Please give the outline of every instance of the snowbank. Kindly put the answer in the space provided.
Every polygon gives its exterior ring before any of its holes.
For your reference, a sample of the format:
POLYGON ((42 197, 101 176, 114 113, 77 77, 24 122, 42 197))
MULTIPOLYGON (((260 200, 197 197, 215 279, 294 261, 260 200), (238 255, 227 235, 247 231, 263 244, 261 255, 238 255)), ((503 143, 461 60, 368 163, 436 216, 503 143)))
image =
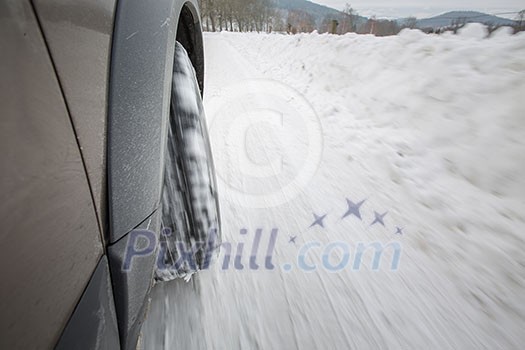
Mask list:
MULTIPOLYGON (((207 35, 207 42, 217 46, 208 58, 211 73, 251 75, 253 65, 264 77, 284 82, 298 91, 310 102, 320 118, 324 132, 323 160, 314 179, 301 197, 273 211, 268 209, 251 220, 258 225, 261 218, 295 217, 300 224, 316 208, 330 208, 332 217, 345 209, 339 204, 346 195, 356 199, 368 198, 369 207, 389 209, 388 221, 405 227, 403 266, 396 276, 360 274, 338 278, 320 275, 318 279, 338 290, 349 290, 342 282, 350 281, 380 331, 372 335, 367 328, 357 332, 352 326, 352 335, 360 333, 365 341, 355 348, 370 346, 370 339, 393 348, 419 348, 430 344, 432 348, 518 348, 523 340, 525 277, 525 140, 525 35, 510 36, 503 30, 488 38, 483 26, 469 25, 458 34, 426 35, 416 30, 405 30, 397 36, 381 38, 351 34, 336 36, 323 34, 279 35, 222 33, 207 35)), ((309 304, 300 304, 291 314, 320 314, 316 308, 324 303, 322 295, 308 293, 309 304)), ((332 239, 349 239, 348 227, 333 223, 329 234, 332 239)), ((366 239, 393 239, 389 228, 379 234, 364 226, 362 236, 366 239)), ((304 285, 286 285, 293 297, 318 287, 315 281, 304 285)), ((209 101, 220 98, 224 81, 213 77, 209 101)), ((351 308, 346 298, 331 296, 339 309, 351 308)), ((313 320, 297 332, 307 340, 313 320)), ((301 232, 299 227, 285 221, 290 232, 301 232)), ((321 318, 319 329, 329 333, 321 318)), ((261 296, 267 303, 275 303, 280 297, 269 300, 261 296)), ((360 236, 354 226, 352 240, 360 236)), ((239 205, 233 204, 228 210, 238 211, 239 205)), ((351 316, 361 320, 367 318, 362 314, 351 316)), ((342 330, 349 325, 342 321, 342 330)), ((311 234, 302 239, 318 237, 311 234)), ((245 211, 238 217, 248 217, 245 211)), ((335 342, 331 336, 326 341, 335 342)))
POLYGON ((274 271, 215 271, 198 275, 194 291, 182 292, 177 284, 166 285, 165 299, 155 299, 152 309, 164 314, 155 327, 169 331, 154 339, 171 348, 258 349, 521 349, 525 340, 525 148, 525 35, 509 36, 503 30, 488 38, 482 26, 467 26, 460 34, 428 35, 409 29, 394 37, 378 38, 368 35, 279 35, 218 33, 205 35, 206 73, 205 103, 219 180, 225 242, 247 243, 256 228, 279 228, 274 271), (300 246, 308 242, 386 242, 397 240, 404 246, 398 272, 361 270, 336 273, 298 271, 284 272, 278 267, 295 260, 300 246), (322 159, 310 182, 284 203, 255 208, 243 206, 242 194, 265 193, 289 182, 286 176, 304 172, 306 142, 312 143, 308 133, 286 119, 306 114, 289 112, 304 104, 298 100, 309 102, 322 125, 322 159), (283 170, 265 175, 262 171, 253 174, 233 166, 249 154, 256 168, 279 156, 283 170), (237 127, 253 117, 259 118, 265 109, 271 110, 269 126, 256 124, 244 141, 237 127), (345 197, 356 202, 365 199, 361 218, 341 219, 348 207, 345 197), (327 215, 324 227, 311 227, 313 214, 327 215), (384 224, 371 226, 376 212, 388 212, 384 224), (288 94, 288 85, 303 95, 288 94), (247 235, 237 233, 244 227, 252 229, 247 235), (403 228, 404 235, 396 235, 396 226, 403 228), (297 245, 288 240, 295 235, 297 245))
MULTIPOLYGON (((507 36, 503 29, 487 40, 487 28, 478 24, 469 24, 457 35, 427 35, 417 30, 404 30, 397 36, 382 38, 366 35, 349 34, 341 36, 310 34, 296 36, 221 33, 267 75, 286 82, 306 94, 326 119, 336 113, 344 117, 367 121, 385 131, 381 142, 405 156, 403 162, 418 162, 412 171, 426 169, 426 176, 417 175, 417 180, 423 182, 453 179, 458 187, 474 187, 495 196, 525 200, 525 146, 525 110, 521 101, 525 95, 525 36, 507 36)), ((405 173, 409 177, 415 174, 405 173)))

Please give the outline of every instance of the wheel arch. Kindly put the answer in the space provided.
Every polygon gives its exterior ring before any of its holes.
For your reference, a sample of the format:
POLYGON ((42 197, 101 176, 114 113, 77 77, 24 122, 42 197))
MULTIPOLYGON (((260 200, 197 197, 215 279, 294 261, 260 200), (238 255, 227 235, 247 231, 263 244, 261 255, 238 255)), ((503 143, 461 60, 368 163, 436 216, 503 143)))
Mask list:
POLYGON ((182 45, 188 53, 191 61, 195 69, 201 93, 202 95, 204 91, 204 73, 205 69, 204 62, 204 56, 202 30, 199 11, 192 2, 189 1, 184 3, 181 9, 177 31, 176 40, 182 44, 182 45))
POLYGON ((162 176, 163 145, 166 141, 166 127, 168 118, 175 40, 180 41, 188 53, 196 71, 200 89, 202 94, 204 83, 204 58, 202 34, 197 0, 127 0, 118 2, 115 20, 110 69, 107 131, 108 137, 107 154, 109 229, 108 242, 112 244, 119 240, 154 212, 158 206, 162 176))
POLYGON ((159 218, 157 214, 160 198, 163 177, 164 159, 171 92, 175 42, 180 39, 190 54, 202 90, 204 79, 204 66, 202 36, 197 0, 120 0, 117 5, 113 35, 109 82, 107 137, 108 241, 108 254, 122 348, 134 348, 142 321, 151 285, 156 256, 152 254, 134 259, 130 272, 122 269, 128 245, 135 243, 129 234, 133 229, 144 229, 158 232, 159 218))

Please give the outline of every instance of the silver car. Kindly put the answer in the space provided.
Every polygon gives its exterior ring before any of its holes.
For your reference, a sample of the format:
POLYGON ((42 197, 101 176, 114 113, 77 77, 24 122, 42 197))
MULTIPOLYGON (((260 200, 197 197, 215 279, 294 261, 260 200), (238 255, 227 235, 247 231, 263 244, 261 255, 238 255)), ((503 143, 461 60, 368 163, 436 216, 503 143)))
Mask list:
POLYGON ((202 32, 196 0, 0 0, 0 132, 1 196, 0 213, 3 226, 0 235, 2 282, 0 297, 0 349, 131 349, 136 348, 150 290, 154 283, 188 276, 206 267, 220 242, 220 220, 214 169, 202 102, 204 71, 202 32))

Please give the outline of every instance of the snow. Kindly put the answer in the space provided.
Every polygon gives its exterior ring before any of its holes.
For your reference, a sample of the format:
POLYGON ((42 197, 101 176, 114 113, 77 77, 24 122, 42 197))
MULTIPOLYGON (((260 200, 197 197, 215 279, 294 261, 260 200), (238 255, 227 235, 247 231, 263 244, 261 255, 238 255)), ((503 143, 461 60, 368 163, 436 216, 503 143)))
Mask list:
POLYGON ((481 40, 482 39, 486 38, 488 35, 488 30, 486 26, 480 23, 467 23, 463 28, 459 29, 458 33, 460 37, 462 37, 481 40))
POLYGON ((491 38, 500 38, 504 39, 514 34, 514 28, 506 26, 496 29, 494 32, 491 33, 491 38))
MULTIPOLYGON (((280 229, 274 260, 276 271, 221 271, 219 266, 199 274, 192 282, 155 286, 152 312, 146 326, 164 334, 162 345, 204 349, 357 349, 380 348, 403 349, 518 349, 525 340, 525 175, 525 108, 525 35, 508 36, 503 30, 488 38, 484 27, 469 25, 458 35, 425 35, 415 30, 405 30, 397 36, 381 38, 351 34, 337 36, 315 33, 298 35, 218 33, 205 35, 207 81, 205 91, 205 104, 218 175, 225 242, 244 242, 248 251, 256 229, 262 228, 266 238, 272 228, 280 229), (388 270, 388 256, 379 273, 367 268, 330 273, 322 269, 309 273, 300 270, 282 271, 283 264, 295 261, 299 247, 312 240, 327 244, 331 242, 399 242, 403 248, 400 268, 395 272, 388 270), (341 219, 347 208, 346 197, 356 203, 366 198, 361 211, 363 220, 352 217, 341 219), (375 212, 388 212, 384 225, 370 226, 375 212), (326 216, 323 227, 310 227, 314 219, 313 213, 326 216), (297 246, 289 242, 289 236, 297 236, 297 246), (404 235, 395 235, 396 227, 403 228, 404 235), (239 233, 241 228, 249 229, 247 236, 239 233)), ((144 336, 145 347, 159 347, 159 338, 144 336)))

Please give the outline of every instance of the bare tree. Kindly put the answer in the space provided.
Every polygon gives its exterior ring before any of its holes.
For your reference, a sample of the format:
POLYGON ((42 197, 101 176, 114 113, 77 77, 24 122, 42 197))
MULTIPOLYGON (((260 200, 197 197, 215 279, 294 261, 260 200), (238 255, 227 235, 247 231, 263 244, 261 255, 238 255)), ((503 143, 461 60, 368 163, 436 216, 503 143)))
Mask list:
POLYGON ((340 32, 342 34, 344 34, 348 32, 355 32, 355 25, 354 21, 356 14, 355 10, 353 9, 349 3, 346 3, 346 4, 342 12, 343 13, 341 21, 340 32))
POLYGON ((525 30, 525 10, 521 10, 518 14, 516 18, 517 25, 516 32, 522 31, 525 30))
POLYGON ((376 34, 377 26, 377 22, 376 17, 374 14, 367 22, 365 28, 365 33, 370 34, 376 34))
POLYGON ((293 34, 300 32, 311 32, 315 29, 316 23, 315 25, 315 20, 312 15, 304 11, 298 10, 292 10, 288 12, 287 24, 288 22, 289 31, 293 34))
POLYGON ((458 33, 456 32, 461 28, 465 26, 468 21, 467 17, 459 17, 457 18, 452 20, 451 26, 454 33, 458 33))
POLYGON ((272 17, 270 19, 270 23, 273 30, 274 31, 280 32, 284 32, 287 30, 285 21, 283 17, 283 13, 282 12, 278 10, 274 10, 272 17))
POLYGON ((375 35, 378 36, 385 36, 394 35, 398 34, 400 29, 396 21, 390 20, 380 20, 376 22, 376 26, 375 35))
POLYGON ((417 26, 417 18, 415 17, 411 16, 407 18, 404 23, 404 28, 406 28, 415 29, 417 26))
POLYGON ((334 20, 333 16, 329 15, 326 15, 321 22, 320 27, 321 28, 318 28, 319 33, 325 33, 330 32, 332 25, 333 20, 334 20))

